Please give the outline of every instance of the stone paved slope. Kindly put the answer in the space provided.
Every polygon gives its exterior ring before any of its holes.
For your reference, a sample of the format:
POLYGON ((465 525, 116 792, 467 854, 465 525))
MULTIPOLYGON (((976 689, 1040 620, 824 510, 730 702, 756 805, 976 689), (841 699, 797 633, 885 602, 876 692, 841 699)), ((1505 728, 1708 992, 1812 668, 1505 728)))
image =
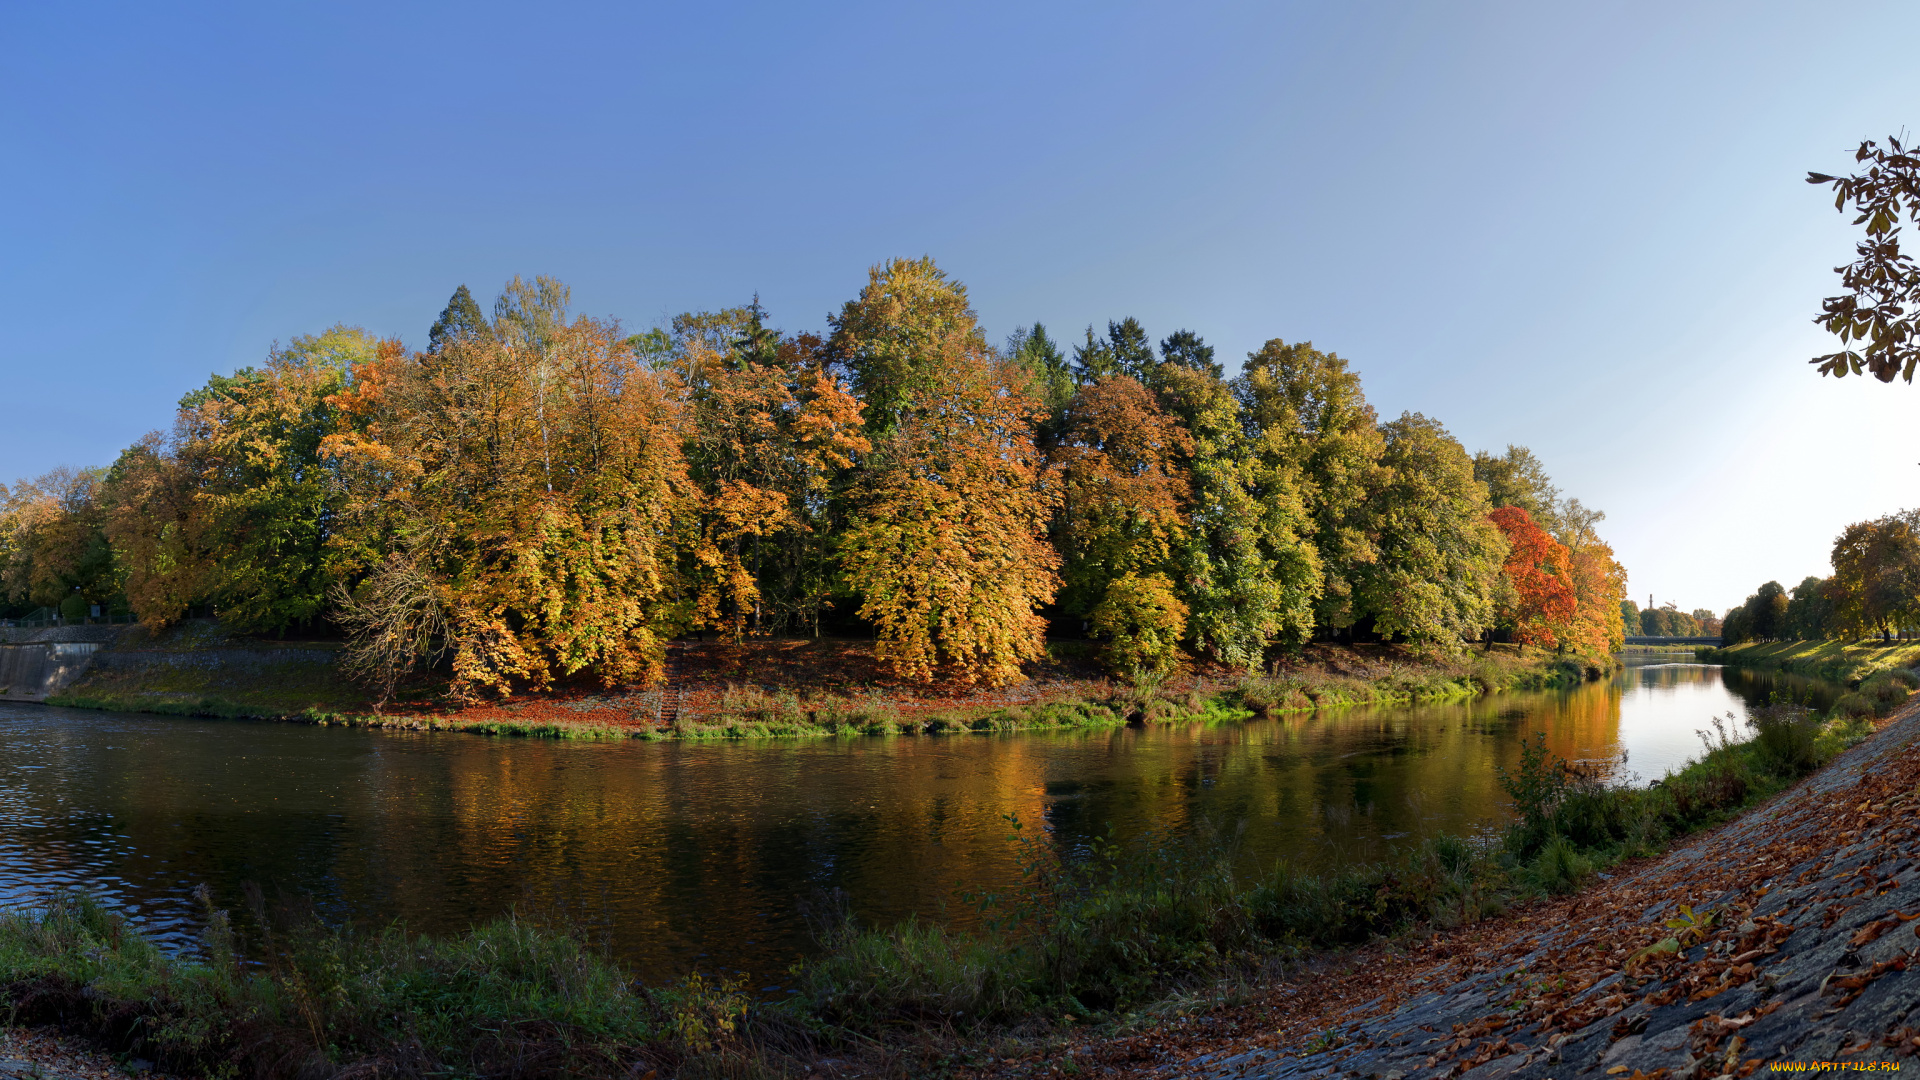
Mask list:
POLYGON ((1702 1078, 1768 1072, 1773 1062, 1912 1062, 1920 1052, 1920 970, 1920 885, 1920 708, 1910 707, 1873 737, 1768 806, 1586 892, 1552 920, 1485 951, 1442 960, 1302 1043, 1298 1037, 1248 1049, 1228 1049, 1148 1069, 1149 1075, 1238 1080, 1467 1077, 1564 1078, 1575 1076, 1702 1078), (1700 917, 1699 929, 1669 929, 1684 902, 1700 917))

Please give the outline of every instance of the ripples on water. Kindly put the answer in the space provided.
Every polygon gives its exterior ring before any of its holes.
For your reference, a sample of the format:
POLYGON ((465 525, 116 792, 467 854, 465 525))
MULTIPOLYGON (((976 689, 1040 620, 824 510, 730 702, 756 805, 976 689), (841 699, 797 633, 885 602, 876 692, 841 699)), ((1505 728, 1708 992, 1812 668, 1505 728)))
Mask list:
POLYGON ((0 705, 0 900, 23 901, 57 886, 83 886, 133 911, 169 944, 189 945, 199 921, 191 890, 205 881, 223 906, 237 906, 242 883, 313 897, 329 917, 403 921, 416 930, 451 932, 518 906, 564 907, 610 927, 616 954, 654 977, 698 967, 778 972, 805 946, 794 903, 820 889, 845 888, 863 920, 882 923, 911 913, 964 920, 960 891, 1006 887, 1016 879, 1005 814, 1048 827, 1056 843, 1076 846, 1111 826, 1121 837, 1245 822, 1243 861, 1255 871, 1282 857, 1314 868, 1376 858, 1440 832, 1491 833, 1505 821, 1496 768, 1516 760, 1520 740, 1539 730, 1558 754, 1598 762, 1628 751, 1628 769, 1645 782, 1700 752, 1696 729, 1776 693, 1831 696, 1828 687, 1691 664, 1634 662, 1616 679, 1566 692, 1500 695, 1455 705, 1327 711, 1238 724, 1161 726, 1080 732, 709 743, 558 742, 444 733, 401 733, 0 705))

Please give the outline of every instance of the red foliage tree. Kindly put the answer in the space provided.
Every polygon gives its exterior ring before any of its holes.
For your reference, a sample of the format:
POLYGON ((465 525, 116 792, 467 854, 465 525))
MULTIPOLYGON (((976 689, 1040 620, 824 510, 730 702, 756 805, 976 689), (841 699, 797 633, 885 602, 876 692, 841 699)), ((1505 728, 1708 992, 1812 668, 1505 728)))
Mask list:
POLYGON ((1576 596, 1567 549, 1533 522, 1527 511, 1514 505, 1495 509, 1489 516, 1507 540, 1510 549, 1501 571, 1508 588, 1502 591, 1499 619, 1510 628, 1514 641, 1524 648, 1528 643, 1553 648, 1576 614, 1576 596))

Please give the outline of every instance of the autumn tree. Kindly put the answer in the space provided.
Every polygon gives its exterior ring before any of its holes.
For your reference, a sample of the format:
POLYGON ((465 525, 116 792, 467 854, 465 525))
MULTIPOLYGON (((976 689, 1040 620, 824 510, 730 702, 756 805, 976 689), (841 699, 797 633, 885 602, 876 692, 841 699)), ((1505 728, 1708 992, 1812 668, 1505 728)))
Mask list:
POLYGON ((1062 494, 1054 539, 1064 561, 1060 603, 1068 613, 1085 618, 1101 600, 1109 584, 1123 575, 1164 573, 1184 541, 1188 478, 1182 463, 1192 456, 1192 438, 1185 429, 1162 411, 1144 386, 1131 377, 1116 376, 1082 386, 1068 405, 1062 434, 1047 450, 1047 460, 1062 494))
POLYGON ((1574 614, 1564 634, 1565 645, 1576 654, 1596 658, 1610 656, 1624 646, 1627 629, 1622 616, 1621 599, 1627 588, 1627 572, 1615 557, 1611 547, 1597 538, 1576 550, 1569 550, 1569 565, 1575 604, 1574 614))
POLYGON ((1489 516, 1507 541, 1507 552, 1500 571, 1505 584, 1504 600, 1495 617, 1523 650, 1529 644, 1550 648, 1560 644, 1573 620, 1576 608, 1576 596, 1568 550, 1540 528, 1523 507, 1508 505, 1495 508, 1489 516))
POLYGON ((1044 539, 1053 499, 1040 483, 1040 464, 1033 440, 1034 402, 1014 394, 984 357, 954 357, 942 387, 918 398, 876 447, 853 492, 855 509, 842 540, 841 557, 846 577, 862 598, 859 614, 876 626, 876 654, 905 678, 929 679, 942 664, 964 678, 999 686, 1019 679, 1020 664, 1044 655, 1044 621, 1036 611, 1055 596, 1059 558, 1044 539))
POLYGON ((766 327, 757 301, 730 314, 739 327, 722 352, 705 335, 689 332, 697 325, 722 321, 707 316, 684 316, 676 322, 682 342, 672 366, 687 389, 691 410, 687 454, 692 477, 701 490, 699 537, 690 553, 697 564, 693 613, 694 623, 734 635, 818 627, 819 607, 831 590, 829 501, 837 478, 871 447, 861 432, 860 403, 830 370, 822 341, 811 334, 787 339, 766 327))
POLYGON ((554 678, 591 669, 607 684, 658 679, 664 642, 676 632, 678 526, 687 502, 681 397, 675 378, 642 366, 614 325, 582 317, 565 322, 562 286, 516 282, 497 306, 493 335, 452 338, 436 352, 412 355, 387 342, 374 360, 356 367, 350 388, 336 399, 346 415, 325 451, 339 460, 346 499, 338 556, 353 585, 336 593, 343 621, 356 633, 351 658, 362 673, 389 687, 406 670, 444 651, 451 659, 452 693, 461 698, 548 685, 554 678))
POLYGON ((844 574, 861 599, 859 614, 876 626, 876 654, 904 677, 927 679, 943 664, 962 677, 998 686, 1018 679, 1021 663, 1044 655, 1044 622, 1036 611, 1055 596, 1059 558, 1045 540, 1054 497, 1040 482, 1041 461, 1033 438, 1039 403, 1017 390, 1024 376, 988 351, 960 287, 930 263, 898 261, 874 269, 867 289, 835 317, 834 355, 847 358, 872 410, 878 403, 886 418, 868 423, 873 442, 850 492, 851 515, 840 546, 844 574))
POLYGON ((0 586, 9 602, 54 608, 69 619, 87 615, 93 605, 105 603, 120 592, 110 544, 103 529, 104 517, 100 488, 104 470, 62 467, 31 480, 22 480, 10 489, 0 485, 0 586))
POLYGON ((1380 461, 1385 449, 1382 431, 1354 373, 1340 356, 1315 350, 1310 343, 1290 344, 1275 338, 1250 355, 1243 372, 1231 385, 1241 403, 1262 491, 1283 502, 1297 498, 1305 508, 1310 523, 1306 532, 1321 568, 1320 588, 1314 602, 1316 624, 1334 631, 1350 628, 1362 614, 1354 593, 1358 579, 1380 557, 1379 534, 1364 523, 1371 494, 1383 483, 1380 461))

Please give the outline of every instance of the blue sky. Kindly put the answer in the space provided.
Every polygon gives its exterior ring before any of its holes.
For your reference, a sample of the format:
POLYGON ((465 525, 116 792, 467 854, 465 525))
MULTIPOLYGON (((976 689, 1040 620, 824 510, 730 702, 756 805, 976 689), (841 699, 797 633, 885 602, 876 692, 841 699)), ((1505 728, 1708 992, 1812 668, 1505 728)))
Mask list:
POLYGON ((1803 174, 1846 169, 1853 145, 1920 121, 1920 69, 1909 61, 1920 10, 1910 5, 1616 4, 409 5, 332 3, 0 7, 0 365, 12 404, 0 429, 0 477, 109 461, 208 375, 257 361, 274 342, 344 321, 418 344, 454 286, 467 282, 485 304, 511 274, 552 274, 572 284, 577 309, 644 327, 677 311, 736 305, 757 291, 780 327, 818 328, 880 258, 931 254, 965 283, 994 338, 1037 318, 1062 337, 1132 314, 1156 337, 1187 326, 1235 360, 1270 337, 1310 341, 1352 359, 1384 417, 1415 409, 1441 419, 1470 449, 1531 445, 1569 493, 1601 508, 1635 596, 1724 609, 1766 579, 1824 573, 1832 537, 1848 522, 1920 503, 1913 387, 1820 379, 1803 361, 1830 345, 1810 320, 1851 251, 1851 228, 1803 174))

